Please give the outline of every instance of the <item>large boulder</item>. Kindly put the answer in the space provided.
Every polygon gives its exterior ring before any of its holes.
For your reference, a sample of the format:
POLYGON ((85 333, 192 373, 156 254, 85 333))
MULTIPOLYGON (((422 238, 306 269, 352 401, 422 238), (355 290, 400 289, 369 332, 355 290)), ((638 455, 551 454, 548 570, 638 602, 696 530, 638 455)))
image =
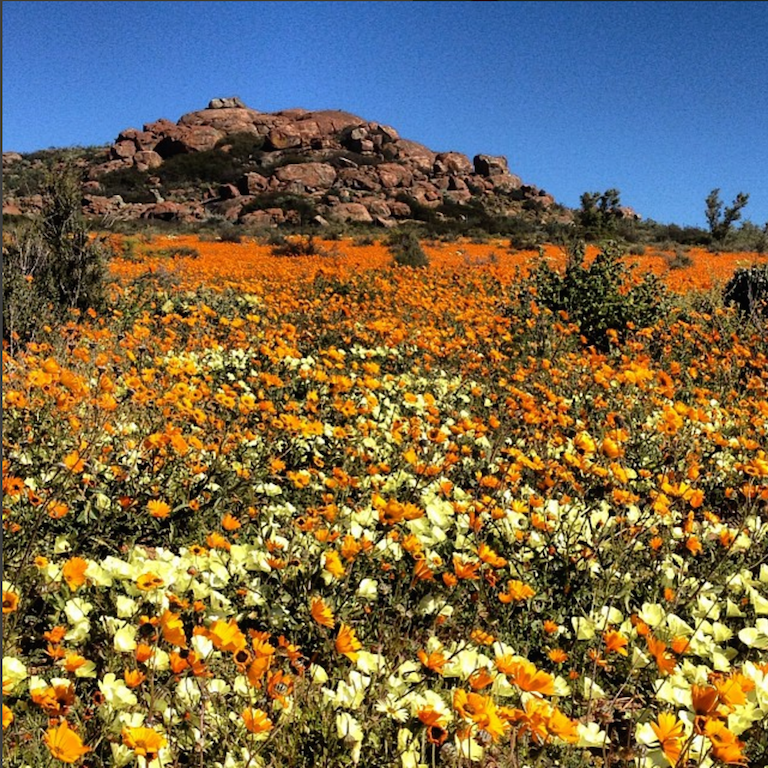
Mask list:
POLYGON ((471 174, 474 169, 473 164, 466 155, 456 152, 445 152, 436 154, 433 168, 433 172, 437 174, 471 174))
POLYGON ((482 176, 487 177, 499 175, 509 174, 509 169, 506 157, 502 156, 493 156, 482 154, 478 154, 473 159, 475 173, 482 176))
POLYGON ((366 223, 371 223, 373 220, 368 210, 364 204, 360 203, 341 203, 332 207, 329 211, 329 216, 337 221, 343 222, 350 221, 366 223))
POLYGON ((274 174, 281 182, 288 183, 295 182, 301 184, 308 190, 327 189, 331 187, 336 179, 336 171, 330 164, 317 162, 295 163, 281 167, 274 174))

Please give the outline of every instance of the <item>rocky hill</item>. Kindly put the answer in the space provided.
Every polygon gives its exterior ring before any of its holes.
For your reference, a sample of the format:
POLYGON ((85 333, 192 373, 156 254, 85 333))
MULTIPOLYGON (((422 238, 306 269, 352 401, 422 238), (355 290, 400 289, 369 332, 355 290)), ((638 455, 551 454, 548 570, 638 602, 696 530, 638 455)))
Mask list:
MULTIPOLYGON (((248 107, 236 98, 217 98, 204 109, 183 115, 177 122, 164 119, 121 131, 111 146, 81 152, 78 162, 83 167, 83 210, 90 216, 109 219, 154 219, 183 222, 219 219, 242 225, 276 226, 284 223, 302 225, 354 221, 390 227, 403 220, 429 217, 460 218, 473 213, 568 221, 571 213, 557 204, 551 195, 511 174, 505 157, 478 154, 471 159, 455 151, 436 152, 421 144, 401 137, 394 128, 341 111, 292 109, 267 114, 248 107)), ((34 189, 34 172, 45 164, 45 152, 28 155, 3 153, 4 213, 23 214, 38 208, 40 200, 34 189)))

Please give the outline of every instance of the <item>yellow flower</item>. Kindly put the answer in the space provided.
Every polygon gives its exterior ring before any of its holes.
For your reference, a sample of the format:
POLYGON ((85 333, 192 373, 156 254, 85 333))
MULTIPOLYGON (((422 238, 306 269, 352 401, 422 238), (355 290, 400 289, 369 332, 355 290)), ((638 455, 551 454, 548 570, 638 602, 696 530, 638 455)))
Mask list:
POLYGON ((137 756, 142 756, 146 758, 150 761, 156 758, 160 749, 167 745, 167 741, 165 737, 152 729, 142 726, 140 727, 129 727, 123 728, 122 733, 123 744, 134 751, 137 756))

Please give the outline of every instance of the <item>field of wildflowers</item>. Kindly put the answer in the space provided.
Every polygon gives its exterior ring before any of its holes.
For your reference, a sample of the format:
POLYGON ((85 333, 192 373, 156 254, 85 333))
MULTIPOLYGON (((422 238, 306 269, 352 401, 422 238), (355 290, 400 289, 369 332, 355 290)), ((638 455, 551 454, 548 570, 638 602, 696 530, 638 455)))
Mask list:
POLYGON ((55 765, 248 768, 292 766, 711 766, 768 764, 768 346, 763 332, 717 302, 717 290, 746 256, 691 251, 691 265, 671 271, 662 253, 639 259, 674 292, 673 309, 652 328, 635 328, 601 352, 582 344, 575 324, 537 304, 535 290, 511 300, 511 290, 533 253, 510 254, 503 244, 425 244, 429 268, 394 267, 384 246, 325 242, 322 256, 286 258, 257 243, 214 243, 176 236, 141 244, 138 257, 113 260, 110 311, 77 318, 3 361, 3 757, 6 767, 55 765))

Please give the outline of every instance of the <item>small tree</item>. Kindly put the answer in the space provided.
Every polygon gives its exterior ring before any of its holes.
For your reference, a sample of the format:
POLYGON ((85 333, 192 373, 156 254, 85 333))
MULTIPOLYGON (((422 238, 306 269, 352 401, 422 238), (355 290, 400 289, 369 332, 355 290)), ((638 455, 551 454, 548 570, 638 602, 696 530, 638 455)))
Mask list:
POLYGON ((617 223, 621 216, 620 191, 612 187, 604 192, 586 192, 582 194, 580 199, 581 207, 576 216, 577 221, 586 236, 600 236, 614 231, 617 223))
POLYGON ((715 187, 705 199, 706 209, 705 213, 713 240, 721 244, 730 232, 734 223, 740 219, 742 209, 747 205, 750 194, 738 193, 731 206, 725 207, 720 197, 720 189, 715 187))

